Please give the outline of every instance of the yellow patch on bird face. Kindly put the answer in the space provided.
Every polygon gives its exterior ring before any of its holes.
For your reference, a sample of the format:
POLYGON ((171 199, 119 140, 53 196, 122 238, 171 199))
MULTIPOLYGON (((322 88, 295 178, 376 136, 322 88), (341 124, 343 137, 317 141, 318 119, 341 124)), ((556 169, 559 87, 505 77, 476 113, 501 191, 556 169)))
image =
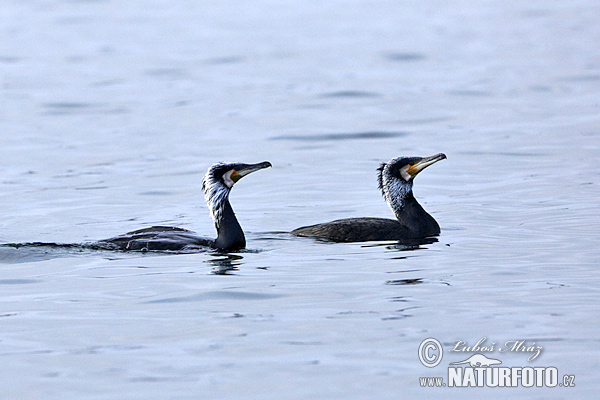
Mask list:
POLYGON ((234 183, 238 181, 244 175, 240 174, 237 170, 232 170, 230 176, 230 178, 234 183))
POLYGON ((422 169, 417 166, 420 164, 415 164, 411 165, 408 165, 406 171, 406 173, 413 177, 417 175, 421 170, 422 169))

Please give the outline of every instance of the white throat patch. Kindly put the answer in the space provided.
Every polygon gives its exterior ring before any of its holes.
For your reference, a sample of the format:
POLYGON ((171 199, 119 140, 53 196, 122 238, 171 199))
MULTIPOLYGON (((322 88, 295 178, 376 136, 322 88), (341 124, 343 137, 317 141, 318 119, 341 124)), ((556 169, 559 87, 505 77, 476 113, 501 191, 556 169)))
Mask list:
POLYGON ((405 181, 409 182, 412 177, 408 172, 408 170, 410 167, 410 165, 406 165, 400 169, 400 173, 402 177, 405 181))
POLYGON ((227 179, 224 178, 224 182, 231 181, 231 186, 226 183, 224 184, 218 179, 214 177, 212 167, 204 176, 202 186, 204 192, 204 196, 210 212, 211 218, 213 219, 216 229, 220 229, 219 228, 224 206, 230 192, 230 188, 233 186, 233 182, 230 177, 233 170, 227 172, 224 176, 227 175, 227 179))
MULTIPOLYGON (((407 194, 411 192, 413 184, 411 180, 405 181, 402 179, 392 176, 388 165, 386 165, 381 173, 381 188, 384 198, 396 216, 404 206, 404 199, 407 194)), ((406 175, 410 176, 403 168, 400 173, 404 177, 406 175)))
POLYGON ((235 183, 231 178, 231 176, 235 170, 232 169, 223 174, 223 180, 226 186, 230 189, 232 188, 235 183))

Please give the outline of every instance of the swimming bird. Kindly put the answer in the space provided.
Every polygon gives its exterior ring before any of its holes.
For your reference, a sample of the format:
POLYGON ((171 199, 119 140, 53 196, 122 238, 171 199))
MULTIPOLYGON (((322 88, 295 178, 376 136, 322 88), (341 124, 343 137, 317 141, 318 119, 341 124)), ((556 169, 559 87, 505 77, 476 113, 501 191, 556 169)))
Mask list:
POLYGON ((441 153, 428 157, 399 157, 382 164, 378 169, 378 185, 384 198, 396 216, 396 220, 381 218, 349 218, 298 228, 290 233, 297 236, 318 238, 338 242, 349 242, 395 240, 419 239, 439 235, 440 227, 434 218, 424 210, 415 198, 412 191, 413 181, 417 174, 427 167, 446 158, 446 154, 441 153))
POLYGON ((229 201, 229 195, 232 188, 241 178, 253 172, 270 167, 270 163, 266 161, 255 164, 231 163, 217 163, 211 166, 203 178, 202 187, 207 204, 217 232, 217 239, 211 239, 197 236, 191 231, 185 229, 174 227, 155 226, 130 232, 116 237, 95 242, 94 245, 105 249, 131 251, 179 251, 202 246, 224 250, 235 250, 244 248, 246 244, 244 233, 237 219, 229 201))

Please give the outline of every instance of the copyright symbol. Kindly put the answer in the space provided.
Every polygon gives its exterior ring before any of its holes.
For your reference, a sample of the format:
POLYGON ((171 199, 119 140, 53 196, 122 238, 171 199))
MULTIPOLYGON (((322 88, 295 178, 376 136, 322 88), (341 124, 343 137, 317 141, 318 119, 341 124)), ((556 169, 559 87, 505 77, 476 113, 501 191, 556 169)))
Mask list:
POLYGON ((437 339, 429 338, 422 341, 419 347, 418 353, 421 363, 428 368, 432 368, 436 366, 441 362, 443 355, 443 349, 441 343, 437 339))

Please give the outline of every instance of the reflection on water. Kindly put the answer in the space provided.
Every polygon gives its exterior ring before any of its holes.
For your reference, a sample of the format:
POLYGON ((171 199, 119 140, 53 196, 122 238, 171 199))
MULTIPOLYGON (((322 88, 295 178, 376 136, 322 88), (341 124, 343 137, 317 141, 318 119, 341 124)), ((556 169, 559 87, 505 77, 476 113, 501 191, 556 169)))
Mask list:
POLYGON ((228 275, 232 274, 236 271, 239 271, 239 266, 244 264, 240 261, 244 259, 241 255, 231 254, 219 253, 221 254, 211 254, 211 257, 215 257, 215 258, 203 261, 213 266, 212 274, 219 275, 228 275))
POLYGON ((383 247, 388 250, 397 251, 410 251, 422 249, 426 249, 427 248, 422 246, 437 243, 439 239, 436 237, 425 237, 427 238, 408 239, 404 239, 391 244, 387 242, 382 243, 372 242, 368 244, 360 245, 365 248, 372 247, 383 247))

